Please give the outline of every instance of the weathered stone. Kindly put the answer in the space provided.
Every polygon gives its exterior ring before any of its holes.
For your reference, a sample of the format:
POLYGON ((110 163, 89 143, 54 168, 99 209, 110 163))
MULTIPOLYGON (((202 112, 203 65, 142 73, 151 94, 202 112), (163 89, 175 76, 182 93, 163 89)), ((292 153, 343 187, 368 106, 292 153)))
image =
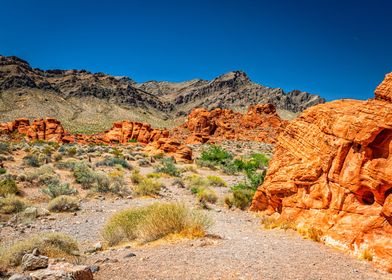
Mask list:
POLYGON ((36 270, 42 268, 46 268, 48 265, 49 260, 48 257, 39 255, 36 256, 35 254, 25 254, 22 259, 21 265, 23 270, 29 270, 27 271, 36 270))
POLYGON ((254 197, 251 209, 268 213, 279 212, 283 218, 295 221, 302 226, 315 228, 323 231, 323 239, 327 243, 352 252, 359 256, 366 247, 374 254, 373 263, 392 272, 392 116, 392 104, 388 100, 392 86, 391 73, 376 91, 377 100, 360 101, 352 100, 339 100, 316 106, 307 110, 299 117, 290 123, 284 131, 279 135, 273 158, 270 163, 264 184, 260 186, 254 197))
POLYGON ((32 280, 31 276, 20 274, 15 274, 11 276, 8 280, 32 280))
POLYGON ((88 266, 78 265, 73 265, 69 263, 61 262, 60 263, 50 264, 48 268, 36 271, 30 274, 33 280, 71 280, 69 279, 76 280, 93 280, 93 276, 92 272, 88 266))

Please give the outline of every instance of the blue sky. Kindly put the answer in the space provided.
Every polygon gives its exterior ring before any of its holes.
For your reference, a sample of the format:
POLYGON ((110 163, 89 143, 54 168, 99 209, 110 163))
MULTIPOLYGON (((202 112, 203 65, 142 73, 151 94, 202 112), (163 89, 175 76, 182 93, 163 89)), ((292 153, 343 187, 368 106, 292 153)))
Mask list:
POLYGON ((81 69, 130 77, 137 81, 158 80, 180 81, 195 78, 210 79, 231 70, 244 70, 254 82, 273 87, 280 87, 287 91, 297 89, 319 94, 328 99, 348 98, 365 99, 372 97, 374 89, 387 72, 392 71, 392 1, 385 0, 353 1, 349 0, 277 1, 238 0, 158 1, 145 0, 135 1, 66 0, 61 1, 19 0, 0 0, 1 5, 0 28, 0 54, 18 56, 30 62, 32 66, 44 69, 81 69))

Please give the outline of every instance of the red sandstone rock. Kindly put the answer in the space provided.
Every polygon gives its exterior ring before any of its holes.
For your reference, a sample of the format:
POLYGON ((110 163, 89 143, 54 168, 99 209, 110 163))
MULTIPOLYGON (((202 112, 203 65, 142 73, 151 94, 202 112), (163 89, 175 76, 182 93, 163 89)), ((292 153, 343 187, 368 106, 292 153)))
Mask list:
POLYGON ((392 116, 392 103, 388 102, 392 87, 391 73, 384 82, 376 89, 376 95, 379 100, 360 101, 352 100, 340 100, 313 107, 307 110, 298 118, 290 123, 284 131, 279 135, 273 158, 270 164, 264 184, 260 186, 254 197, 251 209, 257 211, 265 211, 270 214, 276 212, 280 213, 282 218, 296 221, 300 226, 317 228, 324 232, 323 238, 326 243, 352 252, 358 256, 366 247, 374 254, 373 263, 392 272, 392 116))
POLYGON ((187 122, 173 131, 173 135, 178 139, 182 139, 188 144, 196 144, 205 143, 209 141, 215 142, 223 140, 230 140, 257 141, 269 143, 274 143, 277 135, 287 122, 280 119, 276 112, 275 107, 271 104, 257 104, 249 107, 248 111, 245 115, 226 109, 215 109, 211 111, 199 108, 192 111, 188 118, 187 122))
POLYGON ((172 138, 162 138, 160 139, 152 142, 148 145, 146 146, 145 151, 152 155, 156 154, 163 153, 168 156, 172 156, 176 161, 181 162, 187 162, 191 160, 192 158, 192 151, 190 148, 176 140, 172 138))

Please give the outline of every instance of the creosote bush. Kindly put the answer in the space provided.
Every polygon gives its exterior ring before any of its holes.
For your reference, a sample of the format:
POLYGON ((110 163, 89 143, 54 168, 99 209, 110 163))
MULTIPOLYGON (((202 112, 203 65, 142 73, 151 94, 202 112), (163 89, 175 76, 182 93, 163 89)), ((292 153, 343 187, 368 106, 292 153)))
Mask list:
POLYGON ((6 267, 15 267, 21 264, 22 257, 27 253, 31 253, 35 247, 44 255, 53 258, 60 258, 64 257, 69 259, 74 258, 76 253, 78 253, 78 245, 76 241, 68 235, 60 233, 41 233, 38 235, 36 235, 23 240, 17 241, 9 246, 4 246, 0 248, 0 264, 6 267))
POLYGON ((16 194, 18 193, 18 188, 16 183, 15 180, 14 180, 10 178, 6 178, 0 181, 0 198, 1 196, 3 197, 7 195, 16 194))
POLYGON ((136 240, 140 242, 147 242, 159 239, 171 234, 178 234, 190 237, 199 237, 204 235, 206 230, 211 224, 210 218, 200 211, 190 209, 183 204, 175 203, 157 203, 152 205, 140 208, 133 208, 124 210, 112 216, 105 225, 102 231, 103 238, 108 242, 110 246, 115 245, 123 241, 129 241, 136 240))
POLYGON ((73 197, 65 195, 61 195, 51 200, 48 205, 48 210, 52 212, 73 212, 78 211, 80 207, 79 203, 77 199, 73 197))

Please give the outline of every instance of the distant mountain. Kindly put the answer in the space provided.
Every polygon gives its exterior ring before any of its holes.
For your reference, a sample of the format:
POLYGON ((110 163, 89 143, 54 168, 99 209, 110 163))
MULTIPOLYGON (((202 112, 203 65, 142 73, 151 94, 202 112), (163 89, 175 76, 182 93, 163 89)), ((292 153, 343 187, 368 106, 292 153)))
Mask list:
POLYGON ((282 89, 266 87, 252 82, 244 72, 238 71, 227 73, 210 81, 204 80, 194 80, 178 83, 153 81, 142 83, 137 83, 126 77, 116 77, 101 73, 93 73, 83 70, 42 70, 31 67, 28 62, 14 56, 0 56, 0 121, 6 121, 20 117, 37 118, 47 116, 54 117, 62 121, 67 129, 72 131, 95 132, 110 127, 112 122, 123 119, 149 122, 156 126, 173 126, 184 120, 176 118, 187 115, 194 107, 203 107, 208 109, 221 108, 230 108, 236 110, 244 110, 250 105, 260 103, 272 103, 278 108, 290 114, 299 112, 311 106, 325 102, 321 97, 301 91, 292 91, 286 94, 282 89))

